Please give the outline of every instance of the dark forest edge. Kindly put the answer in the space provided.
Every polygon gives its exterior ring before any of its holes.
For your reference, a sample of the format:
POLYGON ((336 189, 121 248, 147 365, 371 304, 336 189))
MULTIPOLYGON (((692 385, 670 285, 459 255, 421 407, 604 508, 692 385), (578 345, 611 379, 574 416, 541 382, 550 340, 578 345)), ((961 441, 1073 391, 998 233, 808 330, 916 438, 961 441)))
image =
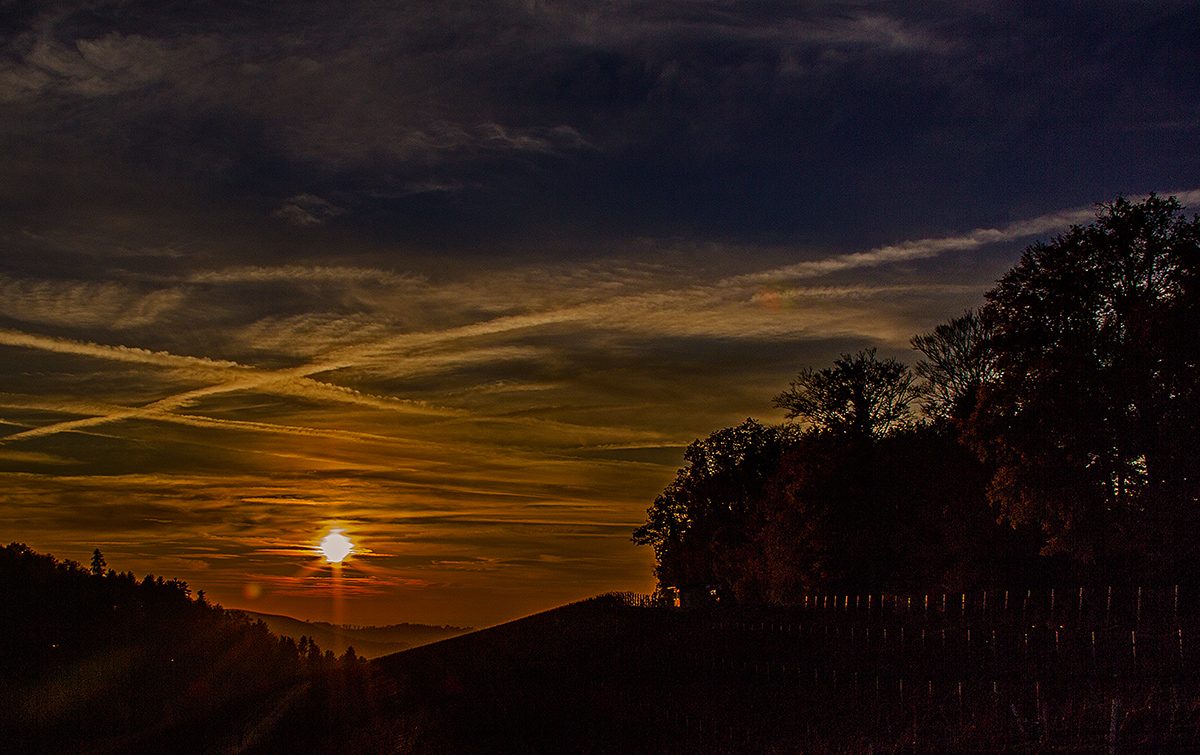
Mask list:
POLYGON ((339 657, 304 636, 298 641, 273 635, 264 622, 208 602, 202 591, 194 596, 185 581, 148 575, 139 581, 132 573, 110 570, 98 548, 89 567, 37 552, 16 542, 0 550, 0 727, 5 733, 5 752, 174 752, 239 751, 275 708, 311 691, 362 673, 364 663, 350 647, 339 657))
POLYGON ((806 369, 773 401, 801 424, 765 425, 751 419, 693 442, 674 481, 658 497, 632 539, 654 548, 659 593, 725 594, 746 605, 794 605, 804 594, 945 591, 1058 584, 1174 584, 1195 580, 1200 519, 1200 307, 1200 215, 1187 220, 1177 199, 1152 196, 1138 204, 1121 198, 1100 206, 1095 223, 1032 246, 986 296, 986 305, 910 340, 919 357, 913 368, 868 349, 844 355, 828 369, 806 369))

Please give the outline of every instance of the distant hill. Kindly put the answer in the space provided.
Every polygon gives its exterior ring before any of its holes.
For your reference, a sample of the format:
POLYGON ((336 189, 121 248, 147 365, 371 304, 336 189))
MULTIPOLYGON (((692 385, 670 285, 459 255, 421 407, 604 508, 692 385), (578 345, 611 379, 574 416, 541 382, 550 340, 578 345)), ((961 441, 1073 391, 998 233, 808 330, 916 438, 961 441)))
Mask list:
POLYGON ((331 649, 338 653, 342 652, 352 646, 359 657, 372 659, 471 632, 473 628, 403 623, 379 627, 351 627, 334 625, 326 622, 308 622, 281 615, 267 614, 242 610, 250 619, 263 621, 273 634, 298 640, 304 636, 316 641, 322 648, 331 649))

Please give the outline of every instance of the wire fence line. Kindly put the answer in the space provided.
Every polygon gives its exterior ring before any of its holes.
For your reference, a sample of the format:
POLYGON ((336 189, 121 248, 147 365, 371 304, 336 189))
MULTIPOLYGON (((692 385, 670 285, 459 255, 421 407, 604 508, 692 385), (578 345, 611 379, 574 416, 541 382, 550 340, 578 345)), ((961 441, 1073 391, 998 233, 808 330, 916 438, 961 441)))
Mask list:
MULTIPOLYGON (((1113 620, 1141 622, 1144 615, 1150 621, 1200 615, 1200 588, 1188 586, 1145 586, 1060 587, 1037 589, 995 589, 966 592, 830 594, 805 594, 788 606, 789 611, 821 611, 873 615, 907 615, 977 617, 1018 615, 1046 620, 1077 621, 1113 620)), ((655 595, 617 590, 587 600, 614 600, 630 607, 670 607, 665 600, 655 595)))
MULTIPOLYGON (((648 595, 616 593, 607 598, 631 609, 650 610, 665 617, 658 633, 646 632, 644 642, 661 646, 616 649, 651 665, 650 672, 677 676, 683 686, 710 690, 709 704, 717 707, 721 689, 746 696, 770 694, 773 725, 811 743, 841 731, 863 736, 867 750, 887 746, 930 751, 948 748, 995 750, 1020 746, 1097 748, 1107 752, 1139 746, 1166 748, 1200 744, 1200 596, 1194 588, 1173 586, 1080 587, 917 594, 807 595, 791 607, 725 610, 717 606, 691 612, 668 608, 648 595), (840 720, 836 725, 809 717, 816 711, 840 720)), ((727 715, 706 719, 703 703, 681 718, 671 706, 660 709, 666 725, 685 728, 681 736, 698 735, 707 721, 711 732, 723 724, 730 741, 748 741, 754 736, 727 715)))

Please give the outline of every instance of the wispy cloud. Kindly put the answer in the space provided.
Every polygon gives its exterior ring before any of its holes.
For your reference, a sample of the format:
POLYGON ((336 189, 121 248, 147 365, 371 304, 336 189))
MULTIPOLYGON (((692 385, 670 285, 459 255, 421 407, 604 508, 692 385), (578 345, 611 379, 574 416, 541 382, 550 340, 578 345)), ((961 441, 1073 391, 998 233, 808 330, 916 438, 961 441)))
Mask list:
POLYGON ((320 283, 324 282, 341 283, 355 283, 368 282, 386 286, 407 288, 427 284, 426 278, 415 274, 368 268, 286 265, 277 267, 237 267, 193 273, 186 279, 191 283, 214 284, 235 284, 278 281, 287 282, 320 283))
POLYGON ((30 49, 18 63, 11 62, 0 68, 0 101, 10 101, 42 94, 50 90, 90 97, 109 95, 149 85, 162 79, 171 67, 174 53, 158 42, 138 35, 111 34, 98 39, 80 39, 66 45, 55 40, 48 28, 40 33, 30 49))
POLYGON ((176 288, 159 289, 147 291, 111 282, 30 280, 0 275, 0 316, 36 324, 82 328, 107 328, 125 330, 155 323, 180 306, 185 298, 185 292, 176 288))
POLYGON ((327 221, 345 213, 345 209, 337 206, 326 200, 310 194, 299 194, 288 199, 273 213, 275 217, 281 218, 294 225, 304 227, 324 224, 327 221))
MULTIPOLYGON (((199 414, 189 409, 224 395, 259 393, 405 414, 480 422, 488 415, 364 390, 336 381, 313 379, 320 374, 408 380, 478 367, 500 375, 499 365, 542 362, 554 357, 551 342, 536 348, 519 340, 564 328, 616 346, 612 338, 806 338, 835 334, 902 343, 909 337, 906 320, 886 317, 887 303, 917 296, 969 297, 972 288, 966 284, 780 287, 772 284, 818 277, 854 268, 879 267, 1043 235, 1089 220, 1096 210, 1091 208, 1062 211, 954 236, 916 240, 777 268, 663 290, 660 282, 620 263, 584 274, 568 273, 576 288, 565 287, 554 271, 541 270, 511 278, 516 287, 499 294, 494 288, 473 290, 458 284, 449 287, 459 308, 515 306, 518 301, 526 311, 454 326, 395 333, 374 316, 358 331, 339 318, 314 321, 309 314, 276 323, 276 336, 267 337, 266 320, 244 326, 241 338, 264 349, 284 349, 287 340, 309 342, 313 358, 301 365, 268 370, 234 362, 0 330, 0 345, 184 370, 207 385, 173 393, 141 405, 60 405, 58 410, 91 415, 26 429, 7 436, 6 443, 89 429, 104 424, 138 419, 261 432, 382 440, 384 436, 277 422, 251 421, 199 414), (793 316, 781 319, 770 312, 787 307, 793 316)), ((280 268, 247 267, 193 275, 193 285, 235 285, 266 281, 295 284, 325 281, 416 286, 412 293, 447 302, 447 292, 421 279, 382 270, 289 266, 280 268)), ((495 416, 488 421, 532 423, 567 431, 570 425, 543 419, 495 416)), ((1200 190, 1179 194, 1184 203, 1200 199, 1200 190)))

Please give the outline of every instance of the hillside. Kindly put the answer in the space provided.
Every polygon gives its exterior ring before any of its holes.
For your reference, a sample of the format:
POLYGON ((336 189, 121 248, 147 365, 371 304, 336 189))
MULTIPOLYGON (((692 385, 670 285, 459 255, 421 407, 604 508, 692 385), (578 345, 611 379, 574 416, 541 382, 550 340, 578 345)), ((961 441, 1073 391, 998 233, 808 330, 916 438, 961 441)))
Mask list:
POLYGON ((1095 587, 924 595, 810 596, 794 607, 750 608, 719 604, 685 611, 659 606, 637 595, 606 595, 365 662, 271 635, 265 623, 191 597, 184 582, 85 569, 14 544, 0 550, 0 717, 6 753, 310 753, 427 755, 617 753, 833 753, 1182 752, 1200 750, 1200 588, 1195 586, 1095 587))
POLYGON ((1200 595, 1161 589, 1115 589, 1110 595, 1098 589, 1064 592, 915 596, 825 597, 797 607, 770 610, 718 609, 683 611, 635 605, 618 596, 601 597, 376 660, 370 664, 356 703, 324 704, 320 724, 313 712, 298 712, 260 752, 283 752, 298 746, 309 752, 494 753, 655 753, 868 752, 975 753, 1074 751, 1195 751, 1200 745, 1200 595))
POLYGON ((185 582, 104 570, 99 553, 90 570, 14 543, 0 549, 0 750, 6 753, 226 753, 266 736, 272 723, 292 705, 303 707, 313 684, 335 669, 358 667, 356 662, 338 664, 315 646, 306 646, 302 657, 295 642, 274 636, 263 623, 193 597, 185 582))
POLYGON ((369 659, 378 657, 470 632, 472 628, 404 623, 378 627, 356 627, 338 626, 324 622, 308 622, 285 616, 238 610, 253 620, 264 622, 272 633, 298 641, 304 636, 316 641, 321 647, 331 649, 337 652, 353 647, 358 656, 369 659))

